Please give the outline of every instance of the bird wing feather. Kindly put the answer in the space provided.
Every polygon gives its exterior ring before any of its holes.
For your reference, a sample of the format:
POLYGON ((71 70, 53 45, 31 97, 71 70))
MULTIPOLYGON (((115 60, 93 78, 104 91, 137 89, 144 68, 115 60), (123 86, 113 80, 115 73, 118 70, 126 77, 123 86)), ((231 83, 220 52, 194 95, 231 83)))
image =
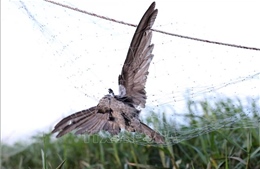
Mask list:
POLYGON ((145 86, 147 78, 148 73, 148 69, 152 60, 153 56, 152 51, 154 46, 151 44, 152 34, 151 28, 153 25, 157 15, 158 11, 155 7, 155 2, 153 2, 145 13, 140 22, 136 30, 129 48, 126 59, 123 66, 121 74, 119 76, 119 85, 123 86, 125 90, 125 95, 133 100, 134 105, 137 106, 145 107, 146 99, 146 95, 145 86))
POLYGON ((52 132, 52 133, 59 132, 57 136, 55 137, 60 137, 74 130, 76 130, 75 134, 82 134, 86 133, 91 134, 97 133, 102 130, 107 131, 112 134, 112 135, 117 134, 120 132, 120 127, 113 121, 109 118, 110 114, 109 113, 99 112, 99 111, 96 106, 73 114, 67 117, 62 120, 55 126, 53 131, 52 132))

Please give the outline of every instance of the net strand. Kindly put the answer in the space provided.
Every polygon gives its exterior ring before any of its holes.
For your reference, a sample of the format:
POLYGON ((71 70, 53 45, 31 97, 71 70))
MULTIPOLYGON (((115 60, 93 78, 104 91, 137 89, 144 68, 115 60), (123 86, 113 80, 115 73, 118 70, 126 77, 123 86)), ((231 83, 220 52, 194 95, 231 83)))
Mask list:
MULTIPOLYGON (((177 34, 167 32, 156 29, 151 29, 152 31, 160 33, 167 35, 173 36, 186 39, 197 41, 201 42, 214 44, 219 45, 232 47, 244 49, 249 50, 253 50, 260 51, 260 48, 252 47, 245 46, 228 43, 221 42, 208 40, 199 38, 193 37, 177 34)), ((78 8, 76 8, 63 4, 49 0, 43 0, 45 1, 62 7, 76 11, 92 16, 106 20, 108 20, 117 23, 129 26, 136 27, 137 27, 137 25, 128 23, 121 21, 119 21, 115 19, 110 18, 100 15, 82 10, 78 8)))

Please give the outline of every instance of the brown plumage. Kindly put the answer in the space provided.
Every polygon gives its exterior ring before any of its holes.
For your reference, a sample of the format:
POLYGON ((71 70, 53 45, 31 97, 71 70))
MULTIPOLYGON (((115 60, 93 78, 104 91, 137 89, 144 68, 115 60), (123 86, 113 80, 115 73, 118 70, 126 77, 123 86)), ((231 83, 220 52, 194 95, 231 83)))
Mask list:
POLYGON ((76 130, 76 134, 81 134, 86 133, 90 134, 97 133, 102 130, 107 131, 113 135, 118 134, 123 129, 132 132, 139 132, 147 135, 157 143, 164 143, 164 138, 159 134, 143 123, 139 119, 140 110, 136 109, 139 107, 145 107, 146 99, 146 95, 145 86, 147 78, 149 65, 153 57, 152 51, 154 46, 151 44, 152 34, 151 28, 153 25, 159 10, 155 9, 155 2, 153 2, 143 16, 136 30, 129 48, 126 59, 123 66, 122 71, 118 78, 120 95, 114 95, 113 91, 109 88, 109 94, 104 96, 99 102, 98 105, 71 115, 60 121, 55 127, 52 133, 59 132, 57 136, 58 138, 69 132, 76 130))

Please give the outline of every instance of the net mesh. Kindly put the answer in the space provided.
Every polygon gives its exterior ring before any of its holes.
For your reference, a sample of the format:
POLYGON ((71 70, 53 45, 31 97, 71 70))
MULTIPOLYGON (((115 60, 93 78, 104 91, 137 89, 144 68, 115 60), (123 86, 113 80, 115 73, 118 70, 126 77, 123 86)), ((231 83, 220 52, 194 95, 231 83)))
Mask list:
MULTIPOLYGON (((173 144, 210 132, 225 128, 229 129, 240 127, 250 128, 259 127, 259 119, 250 118, 259 113, 259 106, 252 106, 251 101, 254 100, 259 103, 259 94, 260 62, 259 51, 235 48, 185 39, 154 32, 152 41, 155 45, 153 61, 149 69, 149 74, 146 87, 148 97, 146 107, 142 114, 142 119, 146 119, 149 125, 158 130, 173 144), (200 124, 192 124, 191 116, 202 119, 200 124), (220 102, 226 97, 233 98, 233 101, 220 102), (205 115, 212 112, 217 112, 214 118, 205 115), (237 112, 228 112, 229 107, 235 107, 237 112), (179 126, 191 126, 185 130, 179 126), (243 105, 248 106, 247 109, 239 108, 243 105), (212 103, 219 102, 219 106, 212 103), (210 98, 207 102, 204 98, 210 98)), ((82 103, 79 108, 87 108, 104 96, 110 87, 116 92, 118 87, 117 78, 121 70, 135 28, 91 16, 46 2, 34 2, 12 1, 14 5, 19 8, 20 14, 26 16, 39 36, 37 43, 44 50, 39 55, 40 59, 47 62, 50 69, 54 70, 57 75, 65 79, 69 90, 73 90, 81 100, 74 100, 82 103)), ((183 33, 198 37, 218 39, 203 26, 179 21, 174 22, 170 17, 160 24, 160 18, 155 22, 154 29, 183 33)), ((114 136, 115 140, 131 141, 132 135, 123 133, 124 137, 114 136)), ((135 16, 133 22, 139 23, 141 12, 139 16, 135 16)), ((70 6, 80 8, 82 5, 74 3, 70 6)), ((147 140, 143 143, 139 140, 139 144, 146 144, 147 140)), ((144 9, 140 7, 140 11, 144 9)))

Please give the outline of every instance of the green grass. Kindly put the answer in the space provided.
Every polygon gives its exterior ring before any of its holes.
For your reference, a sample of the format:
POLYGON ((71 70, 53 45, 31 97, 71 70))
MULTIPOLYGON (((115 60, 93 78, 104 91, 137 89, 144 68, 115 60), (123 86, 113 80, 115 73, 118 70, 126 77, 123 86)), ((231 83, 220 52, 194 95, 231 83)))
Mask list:
POLYGON ((86 136, 77 136, 70 134, 59 139, 55 139, 49 134, 39 134, 32 138, 32 144, 19 142, 11 146, 3 143, 1 153, 2 169, 30 169, 41 168, 45 169, 66 168, 73 168, 82 169, 93 168, 97 169, 108 168, 167 168, 208 169, 215 169, 219 168, 224 169, 243 169, 260 168, 260 114, 259 99, 248 99, 247 104, 243 105, 239 99, 233 100, 227 98, 222 100, 208 99, 201 101, 187 101, 188 114, 185 115, 186 125, 178 125, 164 116, 163 115, 159 118, 150 118, 145 120, 149 123, 153 124, 163 133, 168 133, 168 144, 163 146, 156 146, 147 142, 142 140, 145 136, 139 134, 138 144, 128 142, 123 140, 131 138, 132 133, 122 133, 117 137, 101 137, 100 135, 86 136), (118 139, 121 137, 125 139, 118 139))

